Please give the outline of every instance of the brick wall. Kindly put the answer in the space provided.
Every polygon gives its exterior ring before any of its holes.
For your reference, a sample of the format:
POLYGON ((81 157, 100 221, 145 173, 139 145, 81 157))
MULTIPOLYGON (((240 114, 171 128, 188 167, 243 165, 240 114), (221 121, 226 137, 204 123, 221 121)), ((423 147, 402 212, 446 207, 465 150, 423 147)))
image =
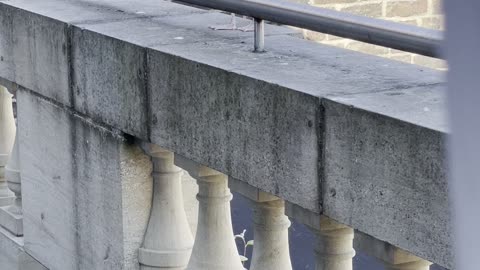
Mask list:
MULTIPOLYGON (((443 30, 443 17, 441 7, 441 0, 306 0, 310 4, 318 7, 327 8, 350 13, 410 24, 433 29, 443 30)), ((445 69, 446 65, 444 61, 391 49, 342 38, 331 35, 304 30, 304 37, 311 40, 326 44, 359 51, 366 53, 382 56, 401 61, 439 69, 445 69)))

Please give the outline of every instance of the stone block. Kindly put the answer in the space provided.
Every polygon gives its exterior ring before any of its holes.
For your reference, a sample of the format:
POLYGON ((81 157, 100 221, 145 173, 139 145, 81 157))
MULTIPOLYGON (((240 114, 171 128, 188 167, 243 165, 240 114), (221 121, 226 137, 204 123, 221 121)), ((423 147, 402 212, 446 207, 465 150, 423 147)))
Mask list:
POLYGON ((20 90, 17 95, 18 107, 20 146, 20 154, 22 161, 22 178, 25 249, 50 269, 138 269, 137 252, 142 242, 149 215, 152 194, 151 163, 149 159, 138 147, 128 144, 119 132, 96 124, 90 119, 85 119, 63 107, 58 106, 25 90, 20 90))
POLYGON ((398 0, 394 1, 386 1, 386 17, 406 17, 424 14, 428 12, 428 0, 398 0))
POLYGON ((147 139, 147 116, 145 54, 142 48, 119 40, 73 26, 72 35, 72 64, 73 68, 72 81, 74 104, 74 108, 78 111, 89 116, 98 122, 116 126, 119 129, 142 139, 147 139))
POLYGON ((8 88, 10 88, 7 81, 14 82, 15 80, 15 74, 13 46, 14 35, 13 32, 13 13, 15 12, 15 8, 0 3, 0 68, 0 73, 3 80, 0 83, 8 88))
POLYGON ((32 89, 45 96, 56 100, 70 106, 68 52, 67 24, 13 7, 0 8, 0 15, 2 22, 0 38, 0 70, 4 79, 9 80, 27 88, 32 89))
POLYGON ((444 13, 443 8, 443 1, 441 0, 429 0, 429 9, 431 14, 436 14, 441 15, 444 13))
POLYGON ((444 28, 444 21, 443 17, 437 16, 433 16, 431 17, 425 17, 421 19, 421 26, 427 28, 438 30, 443 30, 444 28))
POLYGON ((425 89, 353 96, 342 98, 340 103, 325 101, 325 165, 323 191, 323 202, 324 214, 332 218, 386 242, 391 243, 416 255, 450 268, 453 260, 452 253, 451 225, 449 213, 447 173, 445 155, 445 128, 434 121, 439 119, 437 112, 441 106, 436 98, 423 99, 419 96, 412 97, 414 91, 432 92, 434 88, 430 90, 425 89), (412 109, 403 113, 390 110, 392 103, 408 103, 412 109), (415 124, 402 121, 406 114, 418 115, 415 124), (382 105, 367 105, 375 103, 382 105))
POLYGON ((2 269, 9 270, 49 270, 41 264, 27 253, 25 251, 23 248, 24 240, 23 242, 23 237, 17 237, 11 234, 6 230, 0 227, 0 250, 3 252, 0 252, 0 265, 2 269))
POLYGON ((382 2, 370 3, 360 3, 358 4, 345 6, 340 8, 339 11, 365 16, 372 17, 378 17, 382 16, 382 6, 383 6, 382 2))
MULTIPOLYGON (((13 193, 11 193, 11 196, 5 197, 0 198, 0 206, 8 206, 12 204, 15 198, 13 193)), ((3 178, 2 181, 5 181, 3 178)))
POLYGON ((317 122, 318 99, 314 97, 206 65, 151 50, 149 54, 149 80, 152 135, 152 141, 162 147, 169 149, 175 149, 176 153, 246 182, 262 190, 295 202, 314 211, 318 211, 318 181, 317 122))
POLYGON ((72 136, 70 117, 64 110, 34 96, 24 90, 18 90, 17 95, 17 112, 19 127, 19 147, 21 163, 24 227, 25 249, 50 269, 77 269, 76 252, 75 192, 73 174, 72 136))
POLYGON ((22 236, 23 234, 23 219, 22 215, 15 214, 10 211, 10 206, 3 206, 5 207, 0 207, 0 225, 16 236, 22 236))
POLYGON ((397 17, 395 18, 390 18, 388 19, 400 23, 407 24, 418 26, 422 26, 421 23, 422 19, 416 18, 401 18, 397 17))

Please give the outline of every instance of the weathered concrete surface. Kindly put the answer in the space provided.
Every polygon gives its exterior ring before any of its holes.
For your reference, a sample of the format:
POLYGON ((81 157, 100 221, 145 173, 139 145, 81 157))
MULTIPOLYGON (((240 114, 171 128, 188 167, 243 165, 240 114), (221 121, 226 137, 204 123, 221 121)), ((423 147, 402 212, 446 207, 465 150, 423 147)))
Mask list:
POLYGON ((147 96, 146 92, 144 52, 141 48, 127 43, 120 43, 109 37, 96 35, 78 28, 72 28, 72 63, 73 67, 72 84, 74 99, 74 109, 110 125, 119 125, 128 133, 144 139, 147 138, 147 96), (116 61, 107 61, 113 57, 116 61))
POLYGON ((6 6, 0 10, 0 17, 2 21, 0 42, 2 50, 0 52, 0 69, 4 75, 2 77, 30 89, 34 89, 43 95, 58 100, 64 104, 69 105, 68 64, 68 60, 67 49, 68 45, 66 24, 34 14, 25 12, 16 8, 6 6))
MULTIPOLYGON (((333 102, 325 102, 325 136, 323 200, 324 214, 359 230, 372 235, 382 235, 382 240, 413 252, 417 256, 429 259, 436 258, 436 262, 447 267, 452 267, 452 245, 447 183, 444 134, 438 131, 421 127, 382 115, 333 102), (435 254, 444 254, 438 259, 435 254)), ((376 100, 381 103, 381 99, 376 100)))
POLYGON ((287 200, 306 206, 311 209, 318 209, 317 131, 313 123, 317 123, 318 100, 301 93, 270 84, 253 81, 234 73, 203 65, 193 63, 178 57, 152 52, 151 57, 150 89, 155 89, 151 94, 152 125, 152 141, 170 149, 176 149, 177 153, 226 172, 261 189, 274 194, 280 194, 287 200), (250 166, 253 162, 261 166, 250 166))
POLYGON ((148 219, 151 201, 151 162, 139 148, 127 144, 118 132, 108 130, 76 115, 66 109, 56 105, 25 90, 20 90, 17 95, 22 164, 22 188, 24 192, 23 202, 25 249, 50 269, 138 269, 137 252, 141 244, 148 219))
MULTIPOLYGON (((33 3, 23 0, 12 0, 7 3, 0 3, 0 11, 15 5, 25 9, 26 16, 49 17, 46 24, 56 22, 58 29, 67 26, 67 55, 72 56, 68 65, 71 77, 67 89, 72 102, 66 102, 54 95, 47 95, 34 85, 32 90, 84 114, 98 124, 107 125, 158 144, 197 162, 208 166, 315 213, 323 213, 339 221, 433 261, 447 266, 451 266, 449 227, 443 159, 443 137, 448 130, 443 114, 443 74, 410 65, 310 43, 291 36, 292 31, 279 30, 266 38, 267 53, 251 54, 252 41, 251 34, 208 30, 208 25, 228 22, 229 16, 202 11, 196 14, 191 8, 160 1, 140 5, 124 0, 118 3, 105 0, 97 4, 84 1, 64 2, 56 0, 40 0, 33 3), (74 14, 83 12, 89 14, 86 22, 74 14), (353 206, 362 208, 362 212, 351 212, 353 206), (380 195, 378 188, 390 195, 380 195)), ((0 56, 7 53, 11 39, 4 39, 0 56)), ((14 27, 7 23, 0 29, 7 37, 14 27)), ((0 69, 0 78, 11 80, 8 69, 0 69)), ((8 62, 14 73, 23 71, 8 62)), ((38 33, 51 31, 40 25, 38 33)), ((43 44, 52 50, 56 43, 43 44)), ((59 31, 59 38, 66 33, 59 31)))
POLYGON ((41 264, 24 251, 23 246, 23 237, 17 237, 10 233, 6 230, 0 227, 0 265, 2 269, 15 270, 49 270, 41 264))

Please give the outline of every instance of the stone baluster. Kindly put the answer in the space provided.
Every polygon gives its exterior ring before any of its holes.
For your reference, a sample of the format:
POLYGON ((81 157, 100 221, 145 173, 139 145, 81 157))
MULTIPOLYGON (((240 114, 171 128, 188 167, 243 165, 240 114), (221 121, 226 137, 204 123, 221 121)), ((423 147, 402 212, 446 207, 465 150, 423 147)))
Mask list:
POLYGON ((0 206, 6 206, 10 205, 13 201, 14 197, 12 192, 8 189, 7 184, 5 180, 5 167, 8 161, 14 143, 15 133, 15 124, 12 106, 12 96, 4 86, 0 86, 0 206))
POLYGON ((17 236, 23 236, 23 216, 22 205, 21 182, 20 166, 19 151, 19 146, 18 133, 17 133, 11 155, 5 169, 5 178, 8 184, 8 188, 14 193, 15 197, 13 204, 6 206, 0 207, 0 225, 8 230, 12 233, 17 236))
POLYGON ((292 270, 289 251, 288 229, 291 223, 289 219, 285 214, 285 202, 277 197, 252 186, 245 182, 234 179, 230 179, 229 184, 230 188, 252 201, 253 205, 254 241, 252 260, 250 266, 250 270, 292 270))
POLYGON ((178 167, 174 165, 174 154, 155 145, 147 143, 143 143, 142 147, 146 153, 152 157, 153 169, 152 175, 154 181, 152 206, 150 218, 142 247, 139 250, 139 261, 142 269, 162 269, 183 270, 187 265, 191 254, 193 243, 193 239, 183 205, 183 196, 181 182, 181 178, 183 171, 178 167))
POLYGON ((287 216, 284 215, 285 210, 284 201, 277 198, 277 199, 269 201, 258 201, 254 202, 254 211, 253 215, 254 229, 254 246, 250 270, 292 270, 289 251, 288 229, 291 224, 287 216))
POLYGON ((325 216, 320 215, 296 205, 288 203, 286 207, 286 211, 288 215, 306 226, 316 235, 317 239, 314 250, 316 263, 315 270, 352 270, 353 266, 353 258, 355 255, 355 251, 353 247, 354 229, 339 223, 325 216))
POLYGON ((317 235, 317 243, 315 247, 316 265, 316 270, 352 270, 352 260, 355 255, 355 251, 353 247, 354 232, 352 228, 336 222, 335 221, 324 216, 320 216, 320 227, 310 227, 312 231, 317 235))
POLYGON ((191 176, 197 180, 199 187, 197 198, 199 202, 199 210, 197 230, 192 253, 187 269, 190 270, 243 270, 235 242, 231 219, 230 204, 232 196, 228 187, 228 177, 222 173, 198 164, 184 158, 176 156, 176 164, 189 172, 191 176))

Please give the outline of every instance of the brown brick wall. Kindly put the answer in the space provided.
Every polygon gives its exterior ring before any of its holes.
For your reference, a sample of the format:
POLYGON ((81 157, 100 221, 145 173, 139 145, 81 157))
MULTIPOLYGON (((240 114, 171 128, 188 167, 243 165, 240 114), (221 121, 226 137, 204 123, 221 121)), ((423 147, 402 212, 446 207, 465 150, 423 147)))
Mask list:
MULTIPOLYGON (((441 0, 309 0, 309 4, 319 7, 333 9, 339 11, 389 20, 439 30, 443 30, 443 17, 441 7, 441 0)), ((331 35, 318 33, 307 30, 304 30, 304 38, 326 44, 386 57, 400 61, 441 69, 445 69, 446 65, 443 61, 426 57, 403 52, 391 49, 337 37, 331 35)))

